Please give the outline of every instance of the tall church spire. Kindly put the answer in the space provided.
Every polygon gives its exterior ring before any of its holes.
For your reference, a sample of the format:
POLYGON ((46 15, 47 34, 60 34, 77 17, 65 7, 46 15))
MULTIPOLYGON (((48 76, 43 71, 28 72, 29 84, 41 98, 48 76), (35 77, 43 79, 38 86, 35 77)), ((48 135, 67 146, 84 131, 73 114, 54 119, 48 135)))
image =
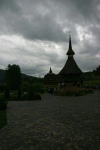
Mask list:
MULTIPOLYGON (((69 48, 67 53, 68 57, 68 58, 63 68, 59 73, 61 75, 75 74, 82 74, 82 71, 80 69, 77 65, 73 57, 74 53, 75 54, 73 50, 72 51, 71 37, 69 34, 69 48)), ((67 80, 67 79, 66 78, 66 80, 67 80)))
POLYGON ((73 50, 72 49, 71 39, 71 35, 69 35, 69 48, 67 53, 65 54, 69 56, 73 56, 75 54, 73 50))

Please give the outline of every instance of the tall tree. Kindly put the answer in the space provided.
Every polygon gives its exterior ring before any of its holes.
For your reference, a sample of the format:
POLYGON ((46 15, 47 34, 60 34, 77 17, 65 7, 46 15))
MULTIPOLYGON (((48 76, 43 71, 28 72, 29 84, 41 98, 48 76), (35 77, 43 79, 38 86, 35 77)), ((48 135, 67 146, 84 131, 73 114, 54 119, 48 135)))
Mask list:
POLYGON ((96 76, 100 76, 100 64, 96 69, 95 74, 96 76))
POLYGON ((19 66, 14 64, 15 65, 11 65, 9 64, 6 70, 5 76, 5 80, 7 84, 10 89, 17 90, 21 85, 21 70, 19 66))

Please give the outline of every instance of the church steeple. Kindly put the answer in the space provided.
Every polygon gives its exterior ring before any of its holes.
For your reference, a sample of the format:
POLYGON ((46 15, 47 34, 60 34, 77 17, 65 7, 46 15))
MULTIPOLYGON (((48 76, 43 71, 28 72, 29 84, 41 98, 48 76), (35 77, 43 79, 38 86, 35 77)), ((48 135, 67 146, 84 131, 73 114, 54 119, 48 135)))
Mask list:
POLYGON ((73 57, 74 53, 75 54, 73 50, 72 51, 71 37, 69 34, 69 48, 67 53, 68 57, 68 58, 63 68, 59 73, 61 75, 75 74, 82 74, 82 72, 78 66, 77 65, 73 57))
POLYGON ((75 54, 73 50, 72 49, 71 39, 71 35, 69 35, 69 48, 67 53, 65 54, 69 56, 69 57, 73 57, 74 53, 75 54))
POLYGON ((52 70, 50 66, 50 69, 49 74, 52 74, 52 70))

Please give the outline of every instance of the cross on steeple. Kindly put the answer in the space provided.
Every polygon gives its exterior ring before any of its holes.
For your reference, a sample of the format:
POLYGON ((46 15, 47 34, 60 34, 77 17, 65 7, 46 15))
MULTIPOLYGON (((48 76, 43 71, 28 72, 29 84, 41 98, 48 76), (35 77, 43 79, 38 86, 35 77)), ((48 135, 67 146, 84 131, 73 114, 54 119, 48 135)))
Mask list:
POLYGON ((71 36, 71 31, 69 30, 68 34, 69 32, 69 36, 71 36))

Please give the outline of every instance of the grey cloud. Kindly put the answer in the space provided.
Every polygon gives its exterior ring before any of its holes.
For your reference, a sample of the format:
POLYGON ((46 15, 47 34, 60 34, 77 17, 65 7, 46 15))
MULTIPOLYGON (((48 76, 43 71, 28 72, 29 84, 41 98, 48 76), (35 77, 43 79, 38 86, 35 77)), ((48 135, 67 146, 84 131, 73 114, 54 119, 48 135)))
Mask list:
POLYGON ((67 59, 66 55, 65 55, 68 49, 68 31, 71 30, 72 44, 73 49, 76 53, 75 58, 76 61, 79 65, 82 71, 87 70, 91 70, 99 65, 100 45, 99 46, 100 40, 100 10, 100 0, 70 0, 72 1, 66 0, 49 0, 51 1, 46 0, 40 1, 42 0, 6 0, 2 1, 0 0, 0 32, 1 35, 9 36, 16 35, 20 40, 13 45, 14 41, 10 39, 9 40, 5 39, 0 43, 2 47, 0 51, 1 53, 1 67, 3 67, 9 63, 18 63, 21 67, 23 72, 27 74, 32 74, 37 75, 41 74, 43 76, 49 71, 49 67, 52 67, 54 73, 58 73, 64 65, 67 59), (26 44, 21 45, 22 40, 24 38, 26 44), (80 36, 83 36, 83 40, 80 42, 80 36), (77 28, 81 27, 82 32, 77 28), (4 44, 8 42, 8 45, 4 44), (56 45, 58 46, 56 50, 56 45), (91 38, 89 37, 91 34, 91 38), (22 39, 20 37, 23 37, 22 39), (6 57, 6 62, 5 60, 6 57))
POLYGON ((57 41, 65 41, 66 39, 66 34, 64 34, 64 33, 59 25, 60 24, 57 24, 54 20, 53 21, 51 16, 47 16, 43 17, 39 15, 39 17, 38 15, 34 21, 33 19, 33 23, 30 23, 29 21, 22 17, 22 18, 16 19, 12 22, 13 23, 9 22, 9 25, 11 29, 13 32, 14 33, 15 31, 15 34, 19 34, 24 37, 31 40, 38 39, 42 40, 57 41))
POLYGON ((0 12, 2 12, 2 11, 4 12, 7 11, 5 12, 10 11, 13 13, 19 13, 21 9, 20 8, 19 3, 18 5, 18 0, 0 0, 0 12))
MULTIPOLYGON (((36 14, 36 11, 35 14, 33 9, 33 16, 30 21, 26 18, 25 17, 22 13, 16 13, 16 15, 10 14, 12 13, 7 14, 3 14, 2 16, 4 21, 4 26, 6 26, 6 30, 7 32, 7 27, 10 34, 19 34, 24 37, 31 40, 36 39, 44 40, 55 41, 65 41, 67 37, 66 36, 63 31, 59 23, 57 23, 56 19, 53 13, 53 12, 48 13, 44 15, 41 15, 41 12, 36 14), (5 21, 4 19, 5 17, 5 21)), ((16 5, 13 4, 15 4, 13 0, 11 4, 11 5, 8 3, 5 4, 11 7, 9 8, 15 8, 17 9, 16 5)), ((36 2, 35 6, 37 4, 36 2)), ((27 7, 26 5, 25 7, 27 7)), ((20 6, 19 8, 21 8, 20 6)), ((45 10, 44 11, 45 13, 45 10)))

